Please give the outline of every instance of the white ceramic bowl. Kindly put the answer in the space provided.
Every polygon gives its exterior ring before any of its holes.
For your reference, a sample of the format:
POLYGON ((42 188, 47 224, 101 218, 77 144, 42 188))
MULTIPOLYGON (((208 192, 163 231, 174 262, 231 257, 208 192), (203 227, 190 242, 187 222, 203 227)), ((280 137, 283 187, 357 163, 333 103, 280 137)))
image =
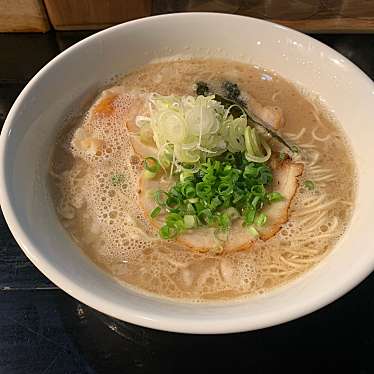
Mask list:
POLYGON ((9 226, 17 241, 31 261, 59 287, 86 304, 112 316, 137 324, 163 330, 194 333, 220 333, 252 330, 285 322, 309 313, 331 302, 354 287, 372 271, 374 266, 373 227, 374 140, 374 86, 372 81, 352 63, 338 53, 310 37, 284 27, 252 18, 220 14, 198 13, 182 13, 147 18, 116 26, 91 36, 60 54, 40 71, 23 90, 10 111, 1 134, 0 155, 0 191, 2 208, 9 226), (357 201, 354 216, 348 231, 330 255, 311 271, 301 278, 270 293, 241 302, 205 305, 181 303, 144 296, 120 285, 99 269, 75 246, 57 220, 49 195, 46 181, 48 156, 57 131, 68 114, 78 110, 85 98, 90 97, 115 74, 120 74, 147 63, 153 58, 177 55, 216 56, 245 61, 275 70, 284 77, 318 93, 342 124, 351 141, 358 167, 359 181, 357 201))

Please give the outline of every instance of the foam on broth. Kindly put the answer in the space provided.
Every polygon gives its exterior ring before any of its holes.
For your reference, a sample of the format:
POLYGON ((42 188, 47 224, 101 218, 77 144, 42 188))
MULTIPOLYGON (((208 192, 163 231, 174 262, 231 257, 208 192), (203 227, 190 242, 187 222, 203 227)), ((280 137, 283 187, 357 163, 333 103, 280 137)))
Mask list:
POLYGON ((124 77, 121 83, 120 93, 112 103, 113 112, 94 116, 91 111, 84 117, 64 128, 56 142, 50 166, 51 189, 59 218, 78 246, 97 264, 121 282, 160 296, 195 301, 219 300, 262 293, 299 276, 316 264, 332 249, 347 227, 353 207, 355 191, 355 175, 353 159, 342 131, 328 112, 300 92, 294 85, 275 74, 246 64, 224 60, 209 59, 164 62, 149 65, 124 77), (304 163, 305 168, 300 187, 291 206, 289 221, 276 236, 265 242, 259 241, 250 250, 216 256, 210 253, 194 253, 174 243, 158 239, 157 233, 144 217, 137 203, 138 176, 142 169, 142 161, 133 150, 125 123, 130 118, 147 110, 134 99, 155 91, 164 95, 194 95, 194 81, 207 81, 219 91, 222 81, 229 80, 238 84, 243 93, 248 92, 264 105, 276 105, 282 108, 287 123, 281 133, 303 150, 295 159, 304 163), (77 128, 90 132, 99 141, 97 153, 83 152, 72 145, 72 137, 77 128), (316 189, 310 192, 301 184, 308 179, 315 181, 316 189), (123 175, 121 182, 113 186, 112 175, 123 175))

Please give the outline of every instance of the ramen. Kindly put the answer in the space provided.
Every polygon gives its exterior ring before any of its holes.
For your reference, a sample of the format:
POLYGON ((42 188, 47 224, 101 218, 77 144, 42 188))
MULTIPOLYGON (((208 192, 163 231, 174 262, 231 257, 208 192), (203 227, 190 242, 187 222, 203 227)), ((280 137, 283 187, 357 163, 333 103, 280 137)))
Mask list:
POLYGON ((355 198, 355 169, 349 146, 342 130, 332 115, 313 97, 273 72, 238 62, 214 59, 190 59, 157 62, 125 75, 118 84, 101 92, 83 117, 68 124, 58 136, 51 159, 50 170, 51 191, 59 219, 79 248, 99 266, 124 285, 158 296, 196 302, 229 299, 264 293, 301 275, 318 263, 331 251, 349 224, 355 198))

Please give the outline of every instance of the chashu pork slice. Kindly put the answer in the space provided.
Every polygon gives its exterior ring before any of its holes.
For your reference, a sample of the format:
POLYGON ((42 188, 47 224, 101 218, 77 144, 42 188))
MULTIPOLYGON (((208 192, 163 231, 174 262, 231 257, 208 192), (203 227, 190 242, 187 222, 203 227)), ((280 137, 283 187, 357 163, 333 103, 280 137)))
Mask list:
MULTIPOLYGON (((218 240, 215 234, 215 228, 209 227, 201 227, 194 229, 188 230, 176 238, 177 241, 190 248, 191 250, 203 252, 222 246, 224 251, 227 252, 242 250, 250 248, 254 244, 254 240, 247 230, 243 228, 241 219, 237 219, 233 223, 226 241, 222 243, 222 242, 218 240)), ((164 179, 148 179, 141 175, 139 182, 139 202, 144 211, 146 218, 148 218, 153 225, 159 228, 164 224, 165 215, 161 215, 154 219, 150 218, 150 213, 157 205, 154 200, 154 193, 159 190, 167 190, 174 184, 175 180, 164 179)))
POLYGON ((275 106, 263 105, 256 100, 253 96, 247 94, 248 100, 248 107, 250 111, 264 123, 270 125, 273 129, 278 130, 285 125, 285 120, 283 110, 279 106, 275 106))
MULTIPOLYGON (((263 211, 268 217, 266 225, 258 229, 260 235, 260 239, 267 240, 274 236, 288 219, 288 210, 298 186, 298 177, 303 173, 303 164, 299 163, 295 163, 290 160, 278 161, 275 156, 271 162, 273 170, 273 179, 272 190, 279 192, 283 195, 284 199, 282 201, 273 203, 265 207, 263 211)), ((205 227, 189 230, 177 237, 176 240, 193 250, 198 251, 205 251, 215 248, 220 245, 223 247, 223 251, 227 252, 238 251, 248 249, 254 244, 255 240, 242 225, 243 221, 239 218, 233 222, 226 241, 222 242, 218 241, 216 237, 214 228, 205 227)), ((155 179, 147 179, 141 176, 139 183, 139 202, 144 211, 145 215, 150 221, 154 225, 159 228, 163 225, 165 216, 160 216, 155 219, 150 218, 150 213, 156 206, 153 196, 154 192, 158 190, 168 190, 175 181, 155 179)))
POLYGON ((92 134, 95 132, 95 126, 98 126, 97 118, 101 119, 105 126, 115 125, 116 126, 123 126, 124 130, 127 128, 131 143, 135 152, 143 157, 152 156, 157 156, 157 149, 152 139, 146 144, 140 141, 139 128, 136 124, 136 117, 139 115, 148 115, 147 101, 148 95, 134 91, 128 92, 124 86, 114 86, 105 90, 100 94, 91 107, 88 113, 88 119, 81 129, 82 131, 75 134, 73 140, 73 145, 82 150, 88 150, 88 152, 95 153, 101 150, 96 146, 97 140, 92 134), (109 120, 105 123, 105 119, 109 120))
POLYGON ((281 193, 284 199, 281 201, 270 204, 264 207, 262 211, 268 217, 266 225, 257 229, 262 240, 267 240, 274 236, 288 220, 289 214, 289 207, 296 192, 299 184, 298 179, 302 174, 305 166, 301 163, 295 163, 290 159, 280 160, 277 154, 272 157, 270 162, 270 166, 273 171, 273 181, 271 189, 274 191, 281 193))

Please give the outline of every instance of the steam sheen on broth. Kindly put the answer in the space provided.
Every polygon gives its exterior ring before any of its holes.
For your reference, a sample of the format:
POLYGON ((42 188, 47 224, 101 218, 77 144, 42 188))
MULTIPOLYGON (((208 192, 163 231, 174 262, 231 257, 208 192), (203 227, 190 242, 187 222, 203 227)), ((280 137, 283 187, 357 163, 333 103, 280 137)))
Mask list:
MULTIPOLYGON (((59 135, 53 151, 50 168, 51 190, 59 219, 79 247, 99 266, 125 285, 160 296, 197 302, 227 299, 262 293, 298 277, 320 261, 332 249, 347 227, 353 207, 355 191, 355 173, 353 160, 343 132, 332 116, 316 101, 276 74, 247 64, 224 60, 200 59, 163 62, 148 65, 125 76, 117 86, 104 91, 83 117, 65 127, 59 135), (283 112, 285 124, 280 133, 301 151, 292 156, 293 161, 304 164, 303 174, 298 180, 299 186, 290 206, 288 220, 277 234, 266 241, 258 240, 247 250, 217 254, 211 251, 194 252, 174 240, 166 241, 159 238, 158 231, 145 216, 138 201, 139 177, 143 170, 143 158, 134 150, 132 140, 138 136, 131 130, 137 115, 148 115, 147 97, 152 91, 164 95, 195 95, 195 81, 206 81, 219 92, 222 82, 227 80, 237 83, 241 90, 244 102, 248 93, 263 105, 278 106, 283 112), (314 188, 309 184, 304 181, 313 181, 314 188)), ((280 146, 272 142, 272 148, 276 150, 280 146)))

